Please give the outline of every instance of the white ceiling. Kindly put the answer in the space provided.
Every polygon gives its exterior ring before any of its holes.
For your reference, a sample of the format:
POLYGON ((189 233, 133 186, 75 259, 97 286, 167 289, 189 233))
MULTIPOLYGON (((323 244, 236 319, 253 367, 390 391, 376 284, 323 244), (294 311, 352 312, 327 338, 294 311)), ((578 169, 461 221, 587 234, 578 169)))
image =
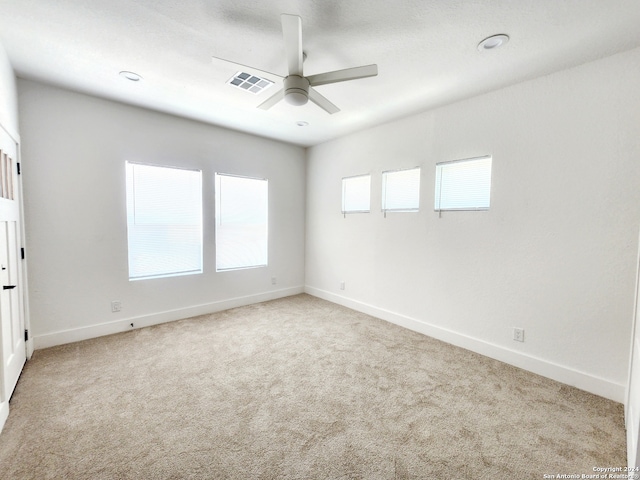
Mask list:
POLYGON ((301 145, 309 146, 373 125, 640 46, 640 0, 370 0, 0 0, 0 39, 19 77, 38 80, 63 87, 301 145), (315 88, 342 110, 331 116, 312 103, 298 108, 281 102, 266 112, 255 107, 277 90, 273 86, 257 96, 225 84, 236 72, 235 67, 211 60, 215 56, 286 76, 286 63, 280 21, 281 12, 302 16, 303 46, 308 57, 304 65, 305 75, 374 63, 378 64, 379 76, 315 88), (496 33, 508 33, 511 42, 498 50, 480 52, 476 45, 483 39, 496 33), (136 84, 117 75, 122 70, 134 71, 144 78, 136 84), (305 128, 295 125, 300 119, 310 123, 305 128))

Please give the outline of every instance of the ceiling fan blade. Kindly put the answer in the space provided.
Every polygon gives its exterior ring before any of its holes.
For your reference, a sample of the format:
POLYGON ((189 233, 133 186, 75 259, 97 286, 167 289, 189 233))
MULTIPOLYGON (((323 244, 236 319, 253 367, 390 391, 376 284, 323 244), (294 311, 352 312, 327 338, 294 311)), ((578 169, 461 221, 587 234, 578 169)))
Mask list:
POLYGON ((313 75, 306 77, 310 84, 310 86, 316 86, 369 77, 377 76, 378 72, 377 64, 372 64, 364 66, 356 67, 313 75))
POLYGON ((341 110, 339 108, 318 92, 312 88, 309 88, 309 99, 314 103, 326 111, 330 114, 338 113, 341 110))
POLYGON ((281 17, 283 35, 289 75, 294 75, 303 76, 303 60, 302 37, 302 21, 299 16, 286 14, 282 14, 281 17))
POLYGON ((266 100, 257 107, 264 110, 268 110, 284 98, 284 89, 281 89, 266 100))
POLYGON ((269 80, 274 81, 285 78, 280 75, 269 72, 253 67, 241 64, 231 61, 217 57, 212 57, 213 64, 224 68, 227 67, 232 67, 237 71, 246 71, 247 73, 256 72, 260 76, 269 80))

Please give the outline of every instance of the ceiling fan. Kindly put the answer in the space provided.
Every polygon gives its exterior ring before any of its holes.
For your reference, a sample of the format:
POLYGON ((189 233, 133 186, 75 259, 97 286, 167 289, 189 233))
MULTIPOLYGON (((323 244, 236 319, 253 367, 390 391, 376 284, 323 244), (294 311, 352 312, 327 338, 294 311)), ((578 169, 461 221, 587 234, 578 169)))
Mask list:
POLYGON ((213 56, 214 61, 221 61, 241 67, 259 71, 283 80, 283 88, 274 94, 257 107, 262 109, 267 110, 283 99, 293 105, 299 106, 304 105, 310 100, 331 115, 341 110, 312 87, 375 76, 379 73, 376 64, 350 68, 307 76, 303 75, 303 62, 306 57, 302 47, 302 18, 296 15, 282 14, 281 18, 286 57, 288 66, 288 76, 285 77, 252 67, 249 67, 213 56))

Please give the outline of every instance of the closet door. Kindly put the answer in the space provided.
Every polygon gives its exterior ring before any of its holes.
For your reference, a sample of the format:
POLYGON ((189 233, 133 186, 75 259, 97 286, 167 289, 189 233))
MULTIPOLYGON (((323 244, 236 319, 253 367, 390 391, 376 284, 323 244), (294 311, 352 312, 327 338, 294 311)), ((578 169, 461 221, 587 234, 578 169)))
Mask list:
POLYGON ((26 360, 22 272, 20 262, 21 241, 20 206, 20 193, 17 161, 17 143, 0 127, 0 323, 2 370, 2 384, 0 390, 0 403, 7 402, 12 394, 26 360))

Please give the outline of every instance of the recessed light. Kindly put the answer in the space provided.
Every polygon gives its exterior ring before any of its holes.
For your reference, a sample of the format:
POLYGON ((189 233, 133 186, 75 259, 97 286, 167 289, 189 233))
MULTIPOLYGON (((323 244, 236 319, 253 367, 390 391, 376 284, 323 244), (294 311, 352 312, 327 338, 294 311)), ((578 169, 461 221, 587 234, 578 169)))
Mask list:
POLYGON ((505 34, 497 34, 484 39, 478 45, 478 50, 482 51, 487 50, 492 50, 501 47, 509 41, 509 36, 505 34))
POLYGON ((309 125, 309 123, 305 121, 298 121, 297 120, 296 125, 300 127, 304 127, 309 125))
POLYGON ((142 80, 142 76, 136 73, 129 71, 121 71, 119 74, 123 77, 131 81, 136 82, 142 80))

